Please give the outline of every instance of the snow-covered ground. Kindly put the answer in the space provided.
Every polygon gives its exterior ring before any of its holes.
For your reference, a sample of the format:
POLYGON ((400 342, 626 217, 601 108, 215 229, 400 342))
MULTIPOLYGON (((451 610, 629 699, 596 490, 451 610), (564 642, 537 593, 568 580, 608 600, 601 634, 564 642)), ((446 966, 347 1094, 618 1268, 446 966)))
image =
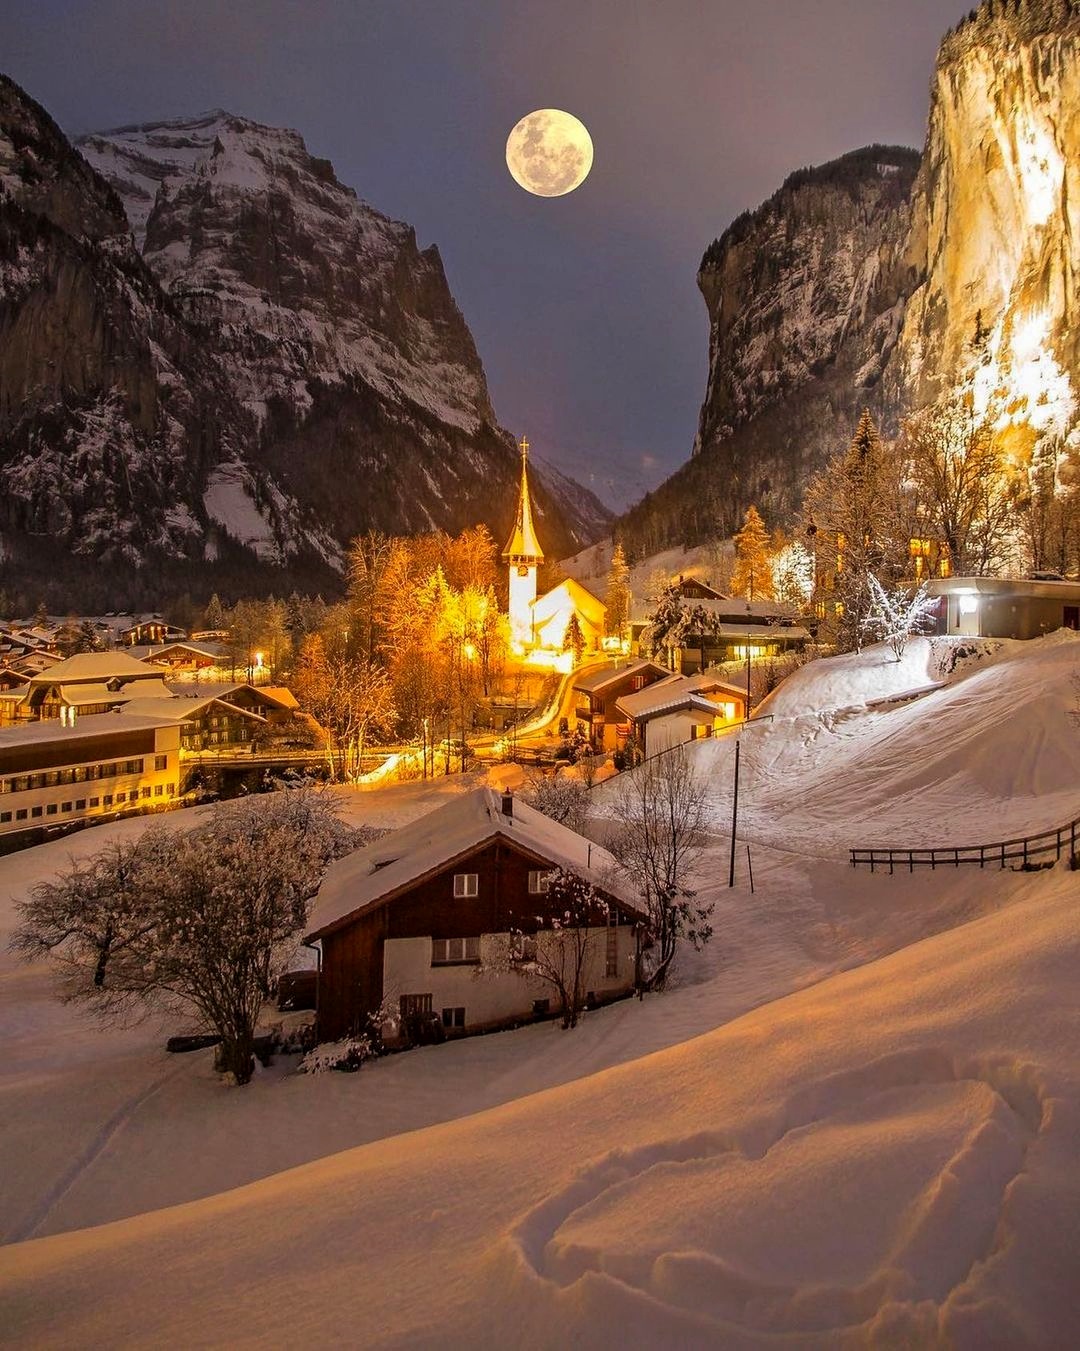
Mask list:
MULTIPOLYGON (((168 1057, 160 1027, 100 1030, 51 998, 47 972, 2 959, 0 1219, 10 1245, 0 1251, 0 1337, 25 1345, 313 1343, 376 1346, 1071 1346, 1080 1342, 1080 1314, 1071 1295, 1080 1280, 1080 882, 1063 866, 1042 875, 958 870, 891 877, 852 872, 845 859, 851 844, 978 843, 1056 825, 1080 813, 1080 731, 1069 722, 1080 641, 1060 635, 954 662, 947 644, 916 642, 900 664, 880 650, 806 667, 760 710, 774 719, 743 731, 738 886, 726 887, 733 737, 695 747, 718 831, 699 868, 698 892, 716 902, 714 943, 683 963, 675 990, 591 1014, 573 1034, 545 1025, 388 1058, 352 1075, 296 1076, 286 1061, 238 1091, 213 1076, 210 1053, 168 1057), (867 708, 868 702, 944 682, 907 703, 867 708), (745 845, 752 846, 755 892, 746 884, 745 845)), ((0 929, 11 927, 11 901, 64 861, 142 823, 129 822, 0 860, 0 929)), ((408 820, 469 783, 454 778, 349 794, 347 815, 383 826, 408 820)), ((598 816, 617 784, 595 790, 598 816)))

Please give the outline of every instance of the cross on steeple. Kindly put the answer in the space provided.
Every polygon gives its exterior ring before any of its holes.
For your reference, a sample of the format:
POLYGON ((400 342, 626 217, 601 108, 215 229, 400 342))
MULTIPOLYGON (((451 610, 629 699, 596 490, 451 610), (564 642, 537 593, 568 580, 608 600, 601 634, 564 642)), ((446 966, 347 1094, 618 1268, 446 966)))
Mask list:
POLYGON ((523 462, 527 461, 530 444, 527 439, 527 437, 523 434, 522 440, 519 444, 523 462))

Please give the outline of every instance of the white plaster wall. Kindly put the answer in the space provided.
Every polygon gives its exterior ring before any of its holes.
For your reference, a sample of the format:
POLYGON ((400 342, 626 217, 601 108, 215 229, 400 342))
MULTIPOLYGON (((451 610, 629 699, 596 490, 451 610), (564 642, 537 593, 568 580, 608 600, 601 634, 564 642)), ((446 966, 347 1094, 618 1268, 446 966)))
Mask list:
MULTIPOLYGON (((553 1012, 558 1010, 557 995, 552 986, 539 979, 507 971, 484 969, 484 963, 494 964, 505 950, 510 935, 480 935, 481 964, 431 965, 432 941, 430 937, 391 939, 384 944, 384 998, 394 1010, 401 994, 432 995, 432 1010, 439 1015, 443 1008, 465 1007, 465 1029, 531 1015, 533 1000, 549 998, 553 1012)), ((584 988, 603 998, 632 988, 634 977, 635 937, 630 925, 617 926, 618 975, 606 977, 606 929, 595 929, 587 960, 584 988)))

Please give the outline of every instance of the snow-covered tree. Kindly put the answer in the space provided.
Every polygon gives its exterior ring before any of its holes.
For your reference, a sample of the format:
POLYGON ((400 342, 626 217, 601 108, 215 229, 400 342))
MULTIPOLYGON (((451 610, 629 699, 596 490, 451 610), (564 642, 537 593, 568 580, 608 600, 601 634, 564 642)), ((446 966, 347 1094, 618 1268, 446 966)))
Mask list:
POLYGON ((771 561, 774 599, 800 610, 806 609, 812 599, 815 582, 815 566, 812 554, 800 541, 792 541, 784 546, 771 561))
POLYGON ((684 646, 689 629, 690 615, 684 604, 679 583, 672 583, 661 592, 649 618, 649 622, 641 640, 653 656, 684 646))
POLYGON ((531 778, 524 795, 527 802, 538 811, 573 830, 580 832, 584 823, 588 808, 589 796, 588 786, 581 778, 560 774, 547 775, 538 774, 531 778))
POLYGON ((359 837, 338 821, 334 801, 326 792, 300 788, 216 806, 208 820, 189 831, 154 827, 136 841, 110 846, 87 862, 74 864, 54 882, 39 884, 22 905, 12 947, 29 957, 48 955, 62 965, 68 998, 81 998, 105 1018, 114 1020, 157 1009, 195 1017, 221 1039, 219 1066, 245 1084, 253 1072, 253 1041, 259 1013, 295 952, 310 904, 331 861, 356 847, 359 837))
POLYGON ((620 789, 612 805, 616 825, 611 848, 639 893, 654 937, 653 961, 645 984, 654 989, 662 987, 682 941, 689 941, 696 950, 712 936, 712 904, 702 904, 686 883, 703 845, 706 789, 684 748, 680 747, 649 759, 620 779, 620 789))
POLYGON ((606 630, 608 635, 622 640, 625 636, 630 617, 631 598, 630 573, 622 543, 618 541, 614 547, 604 599, 606 608, 606 630))
POLYGON ((902 658, 909 638, 927 630, 934 622, 939 602, 928 595, 925 582, 915 592, 903 587, 888 591, 872 573, 867 578, 869 597, 869 612, 863 621, 864 628, 871 640, 887 642, 899 662, 902 658))
POLYGON ((609 916, 609 905, 587 881, 574 872, 559 869, 550 875, 547 895, 551 918, 537 917, 539 927, 534 935, 513 929, 490 953, 481 968, 481 974, 511 972, 527 980, 548 986, 558 998, 563 1028, 567 1030, 576 1027, 585 1002, 585 981, 591 956, 602 940, 609 916))
POLYGON ((756 507, 752 505, 746 511, 742 527, 734 537, 735 553, 735 564, 731 581, 732 595, 744 597, 749 601, 773 599, 773 584, 770 560, 770 541, 768 532, 756 507))

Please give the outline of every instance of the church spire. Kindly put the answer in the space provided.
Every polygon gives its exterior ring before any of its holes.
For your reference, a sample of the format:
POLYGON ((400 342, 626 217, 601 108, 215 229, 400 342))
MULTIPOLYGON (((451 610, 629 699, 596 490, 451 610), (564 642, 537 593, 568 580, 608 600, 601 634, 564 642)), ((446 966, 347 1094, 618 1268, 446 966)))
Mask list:
POLYGON ((525 435, 519 445, 521 453, 521 481, 519 499, 514 529, 502 555, 513 565, 535 565, 543 561, 544 556, 534 529, 527 474, 529 444, 525 435))

